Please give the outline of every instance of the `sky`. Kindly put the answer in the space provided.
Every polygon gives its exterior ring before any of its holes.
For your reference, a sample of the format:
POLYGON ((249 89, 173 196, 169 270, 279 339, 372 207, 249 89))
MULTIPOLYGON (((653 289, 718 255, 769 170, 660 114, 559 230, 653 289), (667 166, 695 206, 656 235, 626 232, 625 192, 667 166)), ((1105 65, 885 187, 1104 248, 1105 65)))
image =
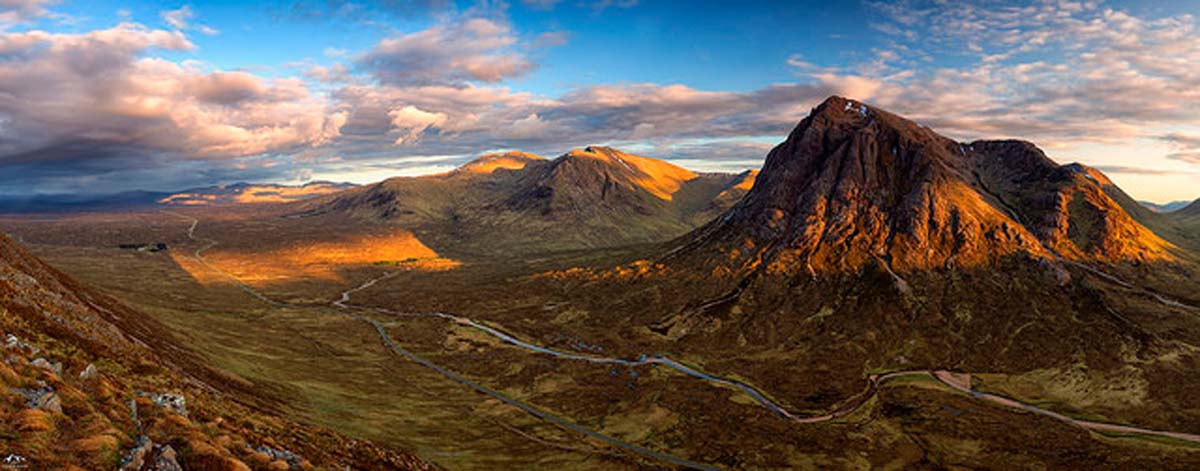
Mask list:
POLYGON ((243 181, 297 184, 317 180, 367 182, 448 170, 487 152, 516 149, 552 156, 595 143, 670 161, 699 171, 735 171, 759 167, 767 152, 825 97, 839 94, 904 115, 955 139, 1018 138, 1033 141, 1059 163, 1081 162, 1101 169, 1135 198, 1159 202, 1200 198, 1200 2, 909 0, 890 2, 590 0, 341 0, 212 1, 0 0, 0 195, 101 194, 132 190, 172 190, 243 181))

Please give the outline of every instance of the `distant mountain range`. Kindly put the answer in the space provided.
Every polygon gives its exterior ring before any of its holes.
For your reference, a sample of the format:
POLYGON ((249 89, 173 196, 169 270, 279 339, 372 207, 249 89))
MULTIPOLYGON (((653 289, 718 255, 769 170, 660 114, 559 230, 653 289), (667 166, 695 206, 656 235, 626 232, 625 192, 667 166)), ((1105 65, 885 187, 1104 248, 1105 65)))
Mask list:
POLYGON ((1160 204, 1147 201, 1138 201, 1143 205, 1156 212, 1165 213, 1173 212, 1184 208, 1193 203, 1193 201, 1175 201, 1163 204, 1160 204))
POLYGON ((196 188, 175 192, 147 191, 134 191, 104 195, 58 195, 0 196, 0 213, 70 212, 75 211, 112 211, 137 210, 163 206, 211 206, 237 204, 281 203, 301 200, 352 188, 354 184, 325 182, 321 181, 297 186, 243 183, 196 188))

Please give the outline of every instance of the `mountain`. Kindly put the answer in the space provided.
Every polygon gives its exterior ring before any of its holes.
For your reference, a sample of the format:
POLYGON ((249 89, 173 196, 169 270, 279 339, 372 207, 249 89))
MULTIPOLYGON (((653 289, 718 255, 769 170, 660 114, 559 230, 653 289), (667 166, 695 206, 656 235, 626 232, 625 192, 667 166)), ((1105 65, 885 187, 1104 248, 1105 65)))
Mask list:
POLYGON ((154 206, 156 201, 170 195, 170 193, 149 191, 132 191, 107 195, 84 195, 62 194, 20 196, 12 195, 0 196, 0 212, 7 213, 42 213, 88 211, 105 211, 148 208, 154 206))
POLYGON ((1160 213, 1169 213, 1184 208, 1193 202, 1191 201, 1186 201, 1183 200, 1179 201, 1173 201, 1168 203, 1162 204, 1146 201, 1138 201, 1144 206, 1153 211, 1160 213))
POLYGON ((718 259, 723 268, 736 272, 763 270, 779 274, 851 272, 867 264, 880 264, 893 272, 993 265, 1013 255, 1047 260, 1145 261, 1170 259, 1172 246, 1135 221, 1101 188, 1108 181, 1092 169, 1076 165, 1058 166, 1030 143, 1019 141, 955 142, 911 121, 860 103, 835 97, 821 104, 795 128, 786 141, 771 151, 753 189, 730 212, 681 240, 673 259, 718 259))
POLYGON ((529 252, 615 246, 665 241, 686 233, 735 203, 753 182, 753 174, 696 173, 661 160, 630 154, 606 147, 593 146, 571 151, 552 160, 521 152, 485 155, 453 171, 438 175, 396 178, 299 204, 296 215, 306 217, 345 213, 368 221, 380 221, 408 228, 433 245, 478 253, 529 252))
POLYGON ((40 261, 4 235, 0 234, 0 334, 5 340, 6 361, 0 364, 0 454, 34 469, 68 469, 71 465, 92 469, 298 469, 337 469, 350 465, 357 469, 429 469, 415 456, 379 448, 367 442, 351 440, 319 427, 293 423, 272 414, 280 405, 243 379, 209 367, 157 321, 85 286, 40 261))
POLYGON ((517 151, 509 151, 511 152, 488 154, 480 157, 463 165, 455 171, 460 172, 482 174, 490 174, 494 173, 498 170, 520 170, 532 163, 537 163, 545 161, 545 158, 534 154, 517 151))

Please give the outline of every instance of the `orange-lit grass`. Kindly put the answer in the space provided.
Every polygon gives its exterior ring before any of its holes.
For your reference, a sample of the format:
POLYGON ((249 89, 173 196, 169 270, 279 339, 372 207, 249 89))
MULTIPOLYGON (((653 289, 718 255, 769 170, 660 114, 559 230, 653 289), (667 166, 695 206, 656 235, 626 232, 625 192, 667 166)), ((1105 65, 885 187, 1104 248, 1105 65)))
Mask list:
MULTIPOLYGON (((388 235, 371 235, 346 240, 313 242, 298 241, 281 248, 258 251, 223 251, 219 245, 205 253, 205 258, 212 266, 244 283, 253 284, 269 284, 304 278, 342 282, 340 270, 351 267, 378 264, 388 264, 410 270, 429 271, 449 270, 458 266, 459 262, 443 258, 408 231, 398 231, 388 235)), ((178 264, 202 285, 228 281, 223 275, 197 261, 192 257, 173 254, 178 264)))
POLYGON ((337 192, 342 190, 326 183, 300 187, 279 187, 275 186, 259 187, 248 187, 234 198, 237 203, 275 203, 288 202, 337 192))

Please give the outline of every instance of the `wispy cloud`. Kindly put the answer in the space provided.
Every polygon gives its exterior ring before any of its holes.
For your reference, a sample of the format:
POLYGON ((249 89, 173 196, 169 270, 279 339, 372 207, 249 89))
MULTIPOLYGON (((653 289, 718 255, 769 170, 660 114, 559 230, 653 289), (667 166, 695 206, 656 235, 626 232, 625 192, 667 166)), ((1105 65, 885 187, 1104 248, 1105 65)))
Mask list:
POLYGON ((200 24, 192 24, 192 19, 196 16, 191 8, 186 5, 174 10, 168 10, 160 12, 160 16, 167 25, 173 29, 178 30, 194 30, 207 35, 215 35, 220 33, 214 28, 200 24))
POLYGON ((1053 143, 1106 142, 1152 137, 1161 126, 1200 126, 1200 64, 1200 36, 1191 15, 1143 18, 1093 2, 1046 1, 1012 4, 983 1, 948 2, 913 0, 869 4, 881 16, 874 20, 879 29, 892 37, 895 54, 878 56, 886 67, 858 67, 864 79, 880 83, 869 98, 960 137, 1016 136, 1053 143), (921 55, 961 57, 965 54, 975 59, 960 66, 931 68, 922 63, 921 55))
POLYGON ((48 7, 58 2, 58 0, 0 0, 0 31, 13 25, 29 21, 41 17, 47 16, 51 13, 48 7))

